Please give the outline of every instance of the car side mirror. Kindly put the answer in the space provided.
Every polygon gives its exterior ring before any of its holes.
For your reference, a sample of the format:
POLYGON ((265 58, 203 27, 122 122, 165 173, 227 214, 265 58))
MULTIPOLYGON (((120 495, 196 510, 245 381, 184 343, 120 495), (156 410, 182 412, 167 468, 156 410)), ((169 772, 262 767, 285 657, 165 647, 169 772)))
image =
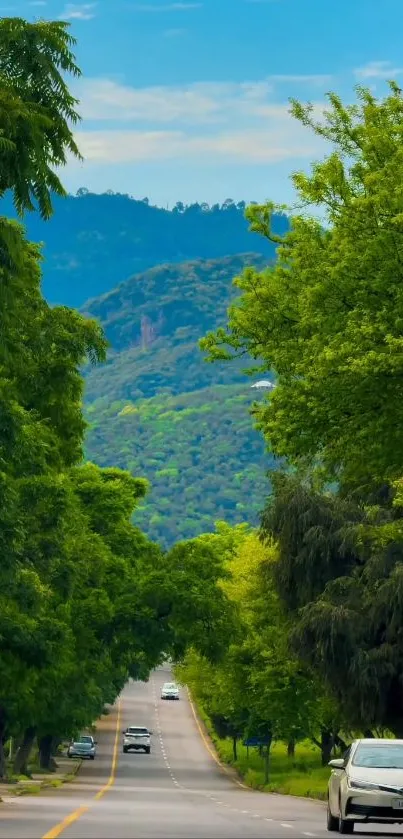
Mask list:
POLYGON ((328 766, 335 769, 344 769, 345 767, 345 762, 343 758, 338 758, 340 759, 333 759, 328 762, 328 766))
POLYGON ((153 731, 149 731, 149 734, 152 735, 153 735, 153 731))

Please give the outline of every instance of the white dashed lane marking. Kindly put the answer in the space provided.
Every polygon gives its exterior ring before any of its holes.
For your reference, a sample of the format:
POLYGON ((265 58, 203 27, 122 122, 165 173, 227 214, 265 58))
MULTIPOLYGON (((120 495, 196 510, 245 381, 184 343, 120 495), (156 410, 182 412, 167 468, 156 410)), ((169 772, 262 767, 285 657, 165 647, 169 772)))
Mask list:
MULTIPOLYGON (((152 688, 155 710, 157 730, 162 754, 170 776, 175 787, 179 789, 186 790, 184 786, 177 781, 169 763, 166 751, 160 722, 157 696, 154 682, 152 688)), ((229 804, 220 800, 209 794, 203 793, 210 801, 220 806, 224 806, 232 812, 244 815, 250 815, 251 818, 258 819, 264 818, 266 822, 273 824, 276 820, 269 817, 263 817, 259 814, 253 814, 248 810, 241 810, 238 808, 234 808, 229 804)), ((295 826, 288 823, 281 823, 277 822, 278 825, 285 829, 296 830, 295 826)), ((300 834, 311 839, 315 839, 316 834, 307 831, 300 834)))

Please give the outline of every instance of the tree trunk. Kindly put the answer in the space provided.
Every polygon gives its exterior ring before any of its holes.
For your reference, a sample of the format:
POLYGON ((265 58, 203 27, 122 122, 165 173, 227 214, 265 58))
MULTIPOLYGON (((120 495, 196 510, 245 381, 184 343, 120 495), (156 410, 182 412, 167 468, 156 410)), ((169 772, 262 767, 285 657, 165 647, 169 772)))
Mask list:
POLYGON ((288 741, 287 748, 287 752, 288 758, 294 758, 295 756, 295 741, 292 739, 288 741))
POLYGON ((39 760, 41 769, 46 769, 50 771, 54 771, 54 761, 52 761, 52 746, 53 736, 48 734, 41 737, 39 743, 39 760))
POLYGON ((329 762, 331 758, 331 755, 334 743, 334 739, 333 735, 331 731, 327 729, 322 729, 321 734, 321 760, 322 766, 326 766, 329 762))
POLYGON ((56 760, 54 758, 57 756, 60 743, 62 742, 60 737, 59 736, 57 737, 53 737, 52 740, 51 752, 52 756, 52 761, 55 772, 58 768, 56 760))
POLYGON ((235 763, 237 760, 237 737, 235 736, 234 735, 232 739, 233 753, 233 759, 235 763))
POLYGON ((334 742, 338 749, 339 748, 343 753, 347 750, 348 746, 346 742, 337 734, 334 739, 334 742))
POLYGON ((6 779, 6 760, 4 748, 5 743, 6 721, 6 716, 5 711, 0 705, 0 779, 6 779))
POLYGON ((265 778, 264 782, 266 786, 269 782, 270 774, 270 759, 271 739, 271 735, 269 744, 265 747, 264 758, 265 778))
POLYGON ((18 775, 22 774, 27 775, 28 773, 28 760, 34 743, 36 732, 36 727, 30 726, 25 730, 23 738, 18 748, 14 759, 13 772, 18 775))

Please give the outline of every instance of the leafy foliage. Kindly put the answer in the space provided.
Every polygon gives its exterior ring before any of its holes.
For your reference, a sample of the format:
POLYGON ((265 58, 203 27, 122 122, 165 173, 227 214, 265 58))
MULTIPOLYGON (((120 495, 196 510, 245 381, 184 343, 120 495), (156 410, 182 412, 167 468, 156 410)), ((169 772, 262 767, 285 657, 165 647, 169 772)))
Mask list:
MULTIPOLYGON (((25 239, 19 224, 3 221, 2 343, 0 347, 1 418, 0 437, 2 512, 2 563, 0 567, 0 633, 4 645, 0 659, 0 700, 1 744, 7 734, 21 735, 24 730, 35 731, 41 742, 60 738, 89 723, 101 712, 105 702, 112 702, 129 676, 146 678, 163 654, 184 649, 190 640, 202 653, 213 657, 222 646, 222 626, 225 621, 225 599, 216 582, 221 572, 218 563, 198 565, 192 557, 179 559, 180 573, 176 571, 175 556, 167 558, 130 523, 135 508, 146 492, 147 482, 115 468, 102 470, 91 464, 80 466, 84 428, 81 401, 83 379, 78 370, 85 360, 103 359, 106 344, 98 324, 65 307, 50 308, 40 294, 39 250, 25 239), (194 598, 189 597, 190 582, 194 598)), ((0 747, 0 774, 4 773, 4 756, 0 747)))
POLYGON ((356 105, 346 107, 336 95, 329 95, 330 106, 322 124, 315 123, 313 107, 293 103, 294 116, 334 145, 329 158, 313 166, 312 173, 293 176, 302 207, 316 205, 325 224, 305 214, 292 219, 290 230, 280 237, 272 230, 273 205, 248 208, 247 215, 254 230, 278 245, 278 262, 262 271, 249 266, 234 283, 242 294, 230 305, 227 326, 207 335, 201 344, 211 361, 252 356, 259 371, 274 371, 278 383, 272 394, 254 412, 273 454, 288 459, 288 473, 272 476, 274 495, 269 501, 262 519, 263 537, 276 540, 278 553, 273 580, 287 619, 293 623, 290 637, 293 653, 329 688, 336 705, 343 708, 349 730, 389 730, 402 737, 402 684, 403 650, 401 638, 402 604, 402 396, 401 392, 402 338, 402 136, 403 94, 393 82, 388 97, 378 102, 370 91, 358 87, 356 105))
POLYGON ((261 273, 249 268, 236 283, 242 295, 229 309, 228 330, 220 330, 204 339, 203 346, 215 359, 248 352, 264 370, 275 370, 278 384, 268 403, 259 410, 260 425, 275 454, 298 464, 302 461, 314 464, 320 461, 331 478, 366 491, 401 476, 402 464, 402 402, 401 381, 402 349, 402 136, 403 94, 394 83, 388 97, 378 102, 368 90, 358 88, 358 104, 345 107, 336 95, 330 95, 330 106, 323 125, 315 124, 312 109, 294 103, 294 115, 318 134, 332 141, 334 151, 324 162, 315 164, 310 175, 296 174, 294 182, 302 205, 317 205, 326 218, 326 225, 306 216, 293 217, 290 231, 280 238, 272 232, 272 206, 252 207, 246 212, 254 230, 278 245, 278 262, 261 273))
POLYGON ((273 584, 273 572, 276 562, 276 549, 272 543, 262 544, 255 532, 245 525, 233 527, 220 523, 216 535, 202 535, 196 542, 209 545, 225 558, 225 567, 228 575, 221 584, 234 606, 237 622, 234 635, 229 640, 225 656, 216 664, 206 660, 194 651, 189 651, 183 663, 177 669, 179 677, 189 685, 195 697, 208 715, 219 737, 229 737, 233 740, 235 761, 237 741, 243 737, 254 736, 285 739, 294 742, 318 731, 323 723, 326 699, 312 675, 288 649, 289 625, 283 614, 273 584))
POLYGON ((66 153, 81 158, 70 127, 78 121, 76 109, 77 101, 70 93, 64 78, 67 73, 78 76, 80 72, 71 49, 76 41, 68 32, 68 24, 61 21, 42 21, 30 23, 20 18, 0 18, 0 196, 12 189, 16 210, 20 214, 27 210, 33 210, 37 201, 42 218, 47 219, 52 214, 51 193, 65 196, 65 191, 54 169, 66 164, 66 153))
POLYGON ((367 507, 356 500, 348 503, 334 495, 319 493, 296 478, 283 476, 280 482, 277 476, 274 480, 275 494, 263 519, 264 532, 269 533, 278 540, 279 556, 276 574, 278 589, 293 623, 292 642, 295 650, 327 683, 337 701, 343 704, 350 726, 363 730, 373 727, 391 730, 401 737, 403 712, 401 682, 403 651, 401 636, 402 572, 402 498, 397 484, 395 498, 367 507))

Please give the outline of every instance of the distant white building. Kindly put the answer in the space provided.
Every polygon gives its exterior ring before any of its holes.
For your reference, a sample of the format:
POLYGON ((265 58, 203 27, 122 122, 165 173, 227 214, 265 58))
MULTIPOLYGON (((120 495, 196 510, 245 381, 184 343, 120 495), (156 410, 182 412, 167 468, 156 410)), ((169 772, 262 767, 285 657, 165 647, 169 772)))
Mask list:
POLYGON ((264 390, 270 390, 274 388, 275 386, 273 383, 268 380, 260 380, 251 386, 251 389, 264 390))

